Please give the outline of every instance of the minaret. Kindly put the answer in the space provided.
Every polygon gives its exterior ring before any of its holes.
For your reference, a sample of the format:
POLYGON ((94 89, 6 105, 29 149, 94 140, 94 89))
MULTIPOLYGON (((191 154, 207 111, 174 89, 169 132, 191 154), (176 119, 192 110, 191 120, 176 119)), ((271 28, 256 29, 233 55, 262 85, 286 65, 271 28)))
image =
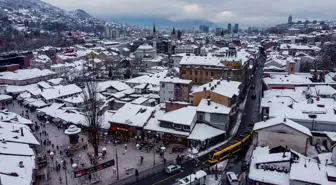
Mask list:
POLYGON ((156 43, 156 38, 157 40, 156 36, 157 37, 156 33, 155 24, 153 26, 153 47, 155 51, 155 56, 156 54, 157 50, 156 43))

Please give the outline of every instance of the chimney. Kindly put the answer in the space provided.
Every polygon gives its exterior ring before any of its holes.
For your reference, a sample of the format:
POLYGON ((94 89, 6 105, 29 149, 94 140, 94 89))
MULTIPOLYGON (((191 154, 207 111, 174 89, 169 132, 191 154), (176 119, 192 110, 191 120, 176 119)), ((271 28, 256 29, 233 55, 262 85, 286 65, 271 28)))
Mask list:
POLYGON ((19 163, 19 167, 22 168, 24 168, 23 161, 20 161, 19 163))
POLYGON ((286 122, 286 118, 285 117, 283 121, 286 122))
POLYGON ((213 82, 213 78, 212 77, 210 81, 213 82))
POLYGON ((22 126, 20 129, 21 133, 21 136, 24 136, 23 130, 22 126))
POLYGON ((230 82, 230 77, 227 77, 227 82, 230 82))
POLYGON ((283 156, 281 157, 285 158, 286 157, 285 153, 287 152, 287 145, 284 152, 283 151, 283 156))
POLYGON ((328 159, 326 159, 325 167, 326 166, 328 165, 328 159))
POLYGON ((212 105, 211 104, 211 99, 209 98, 207 99, 208 103, 208 106, 212 105))

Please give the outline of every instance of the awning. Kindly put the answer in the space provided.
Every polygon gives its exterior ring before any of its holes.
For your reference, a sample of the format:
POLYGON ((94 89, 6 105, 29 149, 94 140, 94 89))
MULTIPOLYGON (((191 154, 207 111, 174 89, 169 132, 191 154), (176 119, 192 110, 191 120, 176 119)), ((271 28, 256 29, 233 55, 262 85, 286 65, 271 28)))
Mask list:
POLYGON ((188 139, 193 140, 206 141, 204 140, 208 139, 227 133, 224 131, 211 126, 201 123, 197 123, 188 138, 188 139))

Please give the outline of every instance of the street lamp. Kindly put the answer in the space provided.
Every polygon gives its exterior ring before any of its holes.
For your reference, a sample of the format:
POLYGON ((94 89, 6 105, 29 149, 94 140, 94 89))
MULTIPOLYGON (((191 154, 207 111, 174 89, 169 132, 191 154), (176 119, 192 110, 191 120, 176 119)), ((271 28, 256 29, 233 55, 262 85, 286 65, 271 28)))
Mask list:
POLYGON ((64 170, 65 180, 65 184, 68 185, 67 177, 67 173, 66 168, 67 170, 67 164, 64 158, 63 158, 62 162, 64 170))

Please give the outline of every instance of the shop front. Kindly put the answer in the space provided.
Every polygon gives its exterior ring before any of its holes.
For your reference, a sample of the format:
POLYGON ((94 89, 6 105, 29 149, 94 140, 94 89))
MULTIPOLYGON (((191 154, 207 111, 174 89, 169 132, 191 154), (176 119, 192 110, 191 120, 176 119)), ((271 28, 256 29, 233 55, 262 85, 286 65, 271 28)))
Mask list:
POLYGON ((147 139, 151 139, 154 138, 156 142, 156 143, 171 144, 182 144, 186 146, 187 146, 188 140, 188 136, 177 135, 168 133, 161 132, 155 131, 147 131, 146 133, 146 137, 147 139))
POLYGON ((111 123, 111 127, 110 128, 111 134, 119 137, 126 138, 124 139, 134 138, 136 134, 136 129, 137 128, 126 125, 123 125, 114 123, 111 123))

